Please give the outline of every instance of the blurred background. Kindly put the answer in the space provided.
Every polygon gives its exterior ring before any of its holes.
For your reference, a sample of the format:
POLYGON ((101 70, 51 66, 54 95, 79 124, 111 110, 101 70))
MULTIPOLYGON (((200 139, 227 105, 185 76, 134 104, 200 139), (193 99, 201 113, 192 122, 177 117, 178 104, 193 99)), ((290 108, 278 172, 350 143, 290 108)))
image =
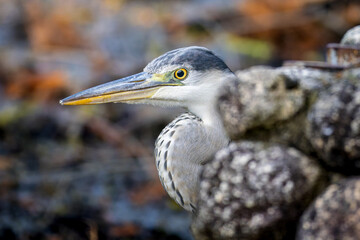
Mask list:
POLYGON ((209 0, 178 1, 122 0, 0 0, 0 239, 92 239, 192 239, 189 229, 191 217, 167 196, 158 179, 153 156, 154 141, 162 128, 180 113, 182 109, 160 109, 149 106, 111 104, 95 106, 67 107, 57 104, 60 99, 94 85, 139 72, 152 59, 172 49, 192 45, 200 45, 210 48, 223 58, 233 71, 261 64, 280 67, 284 60, 324 60, 326 43, 339 42, 346 30, 360 23, 360 1, 292 0, 229 0, 225 1, 209 0))

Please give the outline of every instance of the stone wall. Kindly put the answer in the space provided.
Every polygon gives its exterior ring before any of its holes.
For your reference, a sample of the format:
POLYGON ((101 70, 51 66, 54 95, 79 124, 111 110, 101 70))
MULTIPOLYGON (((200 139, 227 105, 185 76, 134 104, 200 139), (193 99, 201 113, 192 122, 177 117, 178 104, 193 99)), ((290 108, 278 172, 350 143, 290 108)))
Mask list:
POLYGON ((290 62, 279 68, 260 66, 237 72, 239 79, 226 85, 218 103, 225 127, 233 142, 228 147, 218 152, 212 161, 206 165, 201 175, 200 196, 197 215, 193 217, 192 230, 196 239, 296 239, 300 240, 319 239, 360 239, 360 27, 356 27, 347 32, 340 44, 329 45, 327 62, 290 62))

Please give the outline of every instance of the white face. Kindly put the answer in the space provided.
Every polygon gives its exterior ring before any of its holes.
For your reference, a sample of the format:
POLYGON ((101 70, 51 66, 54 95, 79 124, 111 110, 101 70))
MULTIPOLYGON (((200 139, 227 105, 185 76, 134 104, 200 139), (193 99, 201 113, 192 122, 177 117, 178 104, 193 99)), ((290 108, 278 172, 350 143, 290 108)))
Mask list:
MULTIPOLYGON (((192 105, 204 105, 213 104, 217 96, 219 90, 221 86, 225 81, 225 79, 234 77, 234 74, 230 71, 211 70, 207 71, 203 71, 187 70, 187 76, 180 82, 184 85, 178 86, 165 86, 159 89, 151 98, 152 102, 156 105, 173 106, 180 106, 189 108, 192 105)), ((169 70, 172 72, 182 68, 173 67, 173 68, 164 69, 163 73, 169 70)))

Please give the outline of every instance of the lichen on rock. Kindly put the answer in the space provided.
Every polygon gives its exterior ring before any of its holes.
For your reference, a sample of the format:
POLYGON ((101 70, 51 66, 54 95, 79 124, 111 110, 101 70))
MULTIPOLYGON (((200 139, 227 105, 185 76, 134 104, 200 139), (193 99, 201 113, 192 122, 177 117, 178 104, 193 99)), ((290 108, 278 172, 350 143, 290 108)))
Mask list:
POLYGON ((354 83, 347 79, 334 85, 326 92, 322 93, 318 101, 315 103, 308 116, 309 123, 306 132, 307 137, 313 146, 322 161, 333 170, 348 174, 353 174, 360 173, 360 83, 354 83))
POLYGON ((299 225, 299 230, 297 236, 297 240, 311 240, 324 239, 331 240, 342 239, 355 240, 360 239, 360 177, 355 177, 353 178, 347 179, 329 186, 323 194, 318 197, 315 201, 308 209, 303 216, 299 225))
POLYGON ((312 198, 316 189, 321 172, 316 163, 298 151, 292 148, 287 148, 276 145, 267 146, 257 142, 230 143, 229 147, 218 152, 214 160, 205 167, 201 177, 200 194, 200 199, 198 213, 193 222, 193 232, 197 239, 266 239, 276 239, 287 234, 294 234, 294 229, 287 231, 290 223, 296 219, 312 198))

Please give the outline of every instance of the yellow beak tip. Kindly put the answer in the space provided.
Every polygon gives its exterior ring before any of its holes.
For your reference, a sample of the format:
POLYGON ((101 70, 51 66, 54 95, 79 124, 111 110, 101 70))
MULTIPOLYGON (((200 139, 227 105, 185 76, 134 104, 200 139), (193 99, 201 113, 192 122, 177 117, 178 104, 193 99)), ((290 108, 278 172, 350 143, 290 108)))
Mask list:
POLYGON ((58 102, 62 105, 78 105, 76 102, 78 101, 67 101, 61 100, 58 102))
POLYGON ((90 99, 80 99, 82 100, 66 101, 60 100, 60 102, 58 102, 62 105, 70 106, 71 105, 89 105, 98 103, 100 102, 94 102, 90 99))

